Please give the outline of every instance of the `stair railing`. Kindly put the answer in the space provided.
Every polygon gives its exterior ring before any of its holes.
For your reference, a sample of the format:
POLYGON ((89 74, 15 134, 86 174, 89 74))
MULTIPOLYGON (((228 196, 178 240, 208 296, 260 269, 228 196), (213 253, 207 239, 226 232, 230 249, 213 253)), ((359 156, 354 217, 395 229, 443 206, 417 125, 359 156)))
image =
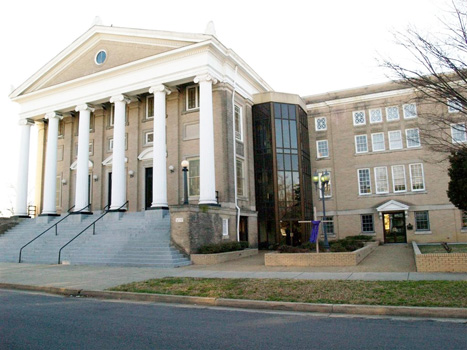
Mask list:
MULTIPOLYGON (((109 203, 104 209, 104 213, 102 214, 95 220, 80 232, 76 235, 64 245, 60 248, 58 256, 58 264, 61 264, 61 253, 63 249, 82 234, 89 228, 93 225, 93 235, 95 235, 95 225, 97 221, 104 217, 107 213, 112 212, 108 209, 110 205, 109 203)), ((111 211, 118 211, 127 205, 129 201, 126 201, 124 204, 117 209, 111 211)))
POLYGON ((68 209, 67 212, 68 214, 53 225, 51 226, 34 238, 20 248, 19 257, 18 263, 21 263, 22 252, 24 248, 34 241, 39 238, 47 232, 52 228, 55 227, 55 235, 58 235, 58 224, 65 220, 69 216, 74 213, 78 213, 81 212, 90 206, 90 204, 88 204, 88 205, 81 209, 75 212, 72 212, 72 210, 75 206, 75 205, 68 209))

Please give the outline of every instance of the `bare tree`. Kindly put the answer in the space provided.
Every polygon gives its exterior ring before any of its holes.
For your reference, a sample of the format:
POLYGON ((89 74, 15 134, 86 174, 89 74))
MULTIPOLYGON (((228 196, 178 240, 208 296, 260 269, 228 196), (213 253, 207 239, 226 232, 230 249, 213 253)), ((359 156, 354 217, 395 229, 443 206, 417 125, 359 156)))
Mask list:
POLYGON ((446 158, 453 152, 463 149, 467 149, 466 135, 467 115, 467 3, 463 1, 453 1, 446 20, 439 19, 443 28, 441 32, 436 34, 430 33, 424 34, 413 28, 409 28, 405 33, 395 33, 396 42, 404 48, 415 61, 415 66, 404 65, 389 59, 383 59, 382 66, 388 69, 392 78, 405 87, 414 89, 416 103, 425 107, 423 112, 418 113, 420 120, 420 136, 424 145, 446 158))

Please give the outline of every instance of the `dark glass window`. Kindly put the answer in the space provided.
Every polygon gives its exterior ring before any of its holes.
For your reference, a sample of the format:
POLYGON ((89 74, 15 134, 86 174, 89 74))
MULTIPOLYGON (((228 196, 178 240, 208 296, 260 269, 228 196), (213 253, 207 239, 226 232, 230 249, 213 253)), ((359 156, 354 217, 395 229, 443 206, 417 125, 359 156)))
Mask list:
POLYGON ((428 211, 417 211, 416 213, 415 211, 415 216, 416 230, 419 231, 429 231, 430 229, 429 216, 428 211))
POLYGON ((362 232, 365 233, 374 233, 374 229, 373 216, 372 214, 361 215, 362 232))

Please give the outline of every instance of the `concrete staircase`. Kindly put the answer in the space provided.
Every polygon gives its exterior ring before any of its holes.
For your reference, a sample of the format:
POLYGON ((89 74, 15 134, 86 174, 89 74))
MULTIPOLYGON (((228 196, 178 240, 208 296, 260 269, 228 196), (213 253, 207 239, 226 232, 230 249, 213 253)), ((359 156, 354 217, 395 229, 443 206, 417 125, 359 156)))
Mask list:
MULTIPOLYGON (((166 267, 177 267, 191 264, 190 260, 173 247, 170 242, 170 216, 163 217, 161 212, 151 211, 131 213, 109 213, 96 223, 94 236, 92 226, 61 251, 61 263, 67 264, 166 267)), ((57 264, 60 248, 99 217, 102 213, 96 213, 92 215, 71 215, 58 225, 58 236, 53 228, 24 249, 22 255, 22 262, 29 263, 57 264)), ((38 218, 25 221, 0 236, 0 261, 7 262, 18 262, 18 255, 21 247, 40 233, 58 221, 60 216, 47 223, 41 222, 44 218, 38 218)))

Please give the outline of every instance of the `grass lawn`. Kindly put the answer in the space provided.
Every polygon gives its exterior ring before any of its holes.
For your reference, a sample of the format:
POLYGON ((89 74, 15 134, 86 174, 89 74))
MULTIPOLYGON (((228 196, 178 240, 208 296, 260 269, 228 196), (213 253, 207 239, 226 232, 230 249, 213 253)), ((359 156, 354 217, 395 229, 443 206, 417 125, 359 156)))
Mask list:
MULTIPOLYGON (((447 251, 439 244, 435 245, 418 245, 419 248, 422 254, 437 253, 447 253, 447 251)), ((449 247, 452 248, 452 253, 467 253, 467 244, 448 244, 449 247)))
POLYGON ((453 307, 467 307, 467 282, 463 281, 383 281, 305 280, 253 279, 187 278, 169 277, 122 285, 109 290, 120 291, 206 297, 239 299, 315 303, 352 304, 408 306, 453 307))

